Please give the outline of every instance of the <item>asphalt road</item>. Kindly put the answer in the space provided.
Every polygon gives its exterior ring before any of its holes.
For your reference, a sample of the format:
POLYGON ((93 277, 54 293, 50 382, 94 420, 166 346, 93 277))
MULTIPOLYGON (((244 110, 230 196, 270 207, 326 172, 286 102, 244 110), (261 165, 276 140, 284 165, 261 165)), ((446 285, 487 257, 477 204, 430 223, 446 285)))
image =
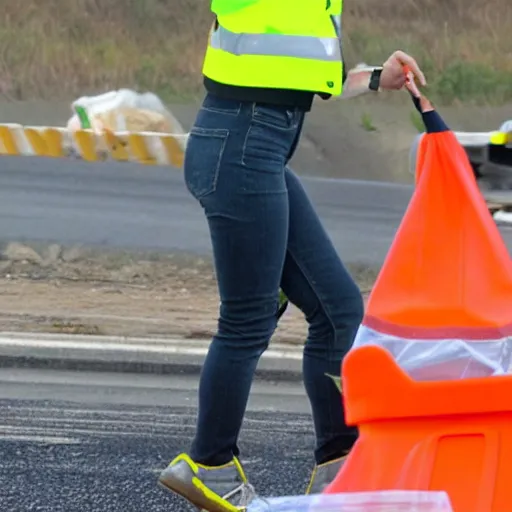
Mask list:
MULTIPOLYGON (((0 157, 0 240, 9 241, 55 242, 66 245, 75 244, 149 250, 180 250, 201 254, 210 254, 210 241, 202 211, 186 190, 180 171, 162 167, 148 167, 130 164, 112 163, 90 164, 85 162, 24 157, 0 157)), ((382 263, 412 193, 411 186, 371 182, 309 178, 302 178, 339 252, 346 261, 373 264, 382 263)), ((508 246, 512 248, 512 233, 504 233, 508 246)))
MULTIPOLYGON (((183 501, 156 487, 157 474, 177 453, 188 448, 195 421, 196 379, 189 381, 186 377, 113 374, 98 374, 0 369, 0 510, 12 512, 138 512, 142 511, 165 512, 190 510, 183 501)), ((241 446, 248 475, 261 494, 267 496, 303 494, 311 466, 313 440, 307 402, 301 386, 296 384, 256 382, 254 388, 241 440, 241 446)))

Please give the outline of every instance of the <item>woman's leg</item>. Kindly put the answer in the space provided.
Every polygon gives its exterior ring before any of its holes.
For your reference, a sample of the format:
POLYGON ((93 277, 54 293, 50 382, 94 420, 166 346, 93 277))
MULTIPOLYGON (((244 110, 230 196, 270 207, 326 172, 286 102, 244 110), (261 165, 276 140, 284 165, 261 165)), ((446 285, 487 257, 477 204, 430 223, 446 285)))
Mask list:
MULTIPOLYGON (((204 364, 199 387, 199 411, 197 429, 191 452, 195 460, 208 465, 222 465, 238 455, 237 441, 246 407, 254 372, 260 357, 267 347, 277 323, 278 293, 285 256, 288 230, 288 198, 284 177, 285 143, 275 144, 270 138, 281 135, 274 129, 252 125, 249 129, 243 160, 246 164, 241 163, 243 145, 234 147, 238 158, 226 169, 225 182, 220 181, 216 194, 202 200, 211 233, 216 272, 221 302, 217 333, 214 337, 204 364)), ((285 131, 284 140, 290 135, 285 131)))
POLYGON ((303 311, 309 324, 308 338, 304 350, 303 368, 305 387, 311 403, 317 441, 315 456, 317 465, 340 459, 349 451, 357 437, 357 429, 346 426, 340 393, 327 374, 340 376, 341 361, 352 345, 363 314, 363 301, 359 290, 341 261, 298 178, 288 168, 285 174, 288 191, 290 216, 287 252, 281 286, 291 302, 303 311))
MULTIPOLYGON (((204 484, 219 495, 225 495, 245 479, 235 459, 238 454, 237 442, 256 366, 267 346, 277 324, 278 294, 286 252, 289 219, 288 196, 284 173, 286 161, 298 132, 302 114, 284 108, 229 102, 208 96, 189 139, 185 164, 185 175, 188 188, 201 203, 206 215, 211 235, 216 272, 221 302, 217 333, 214 337, 205 361, 200 381, 197 431, 189 454, 204 484)), ((175 479, 167 486, 197 501, 197 493, 190 497, 191 488, 177 488, 175 479)), ((173 479, 179 471, 183 482, 183 462, 179 466, 171 464, 166 473, 173 479)))

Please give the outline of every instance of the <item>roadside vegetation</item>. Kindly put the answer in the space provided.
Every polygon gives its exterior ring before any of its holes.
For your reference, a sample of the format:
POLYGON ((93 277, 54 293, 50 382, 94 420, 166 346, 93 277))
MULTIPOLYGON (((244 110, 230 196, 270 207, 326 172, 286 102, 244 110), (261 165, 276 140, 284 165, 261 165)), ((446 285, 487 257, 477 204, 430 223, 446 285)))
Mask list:
MULTIPOLYGON (((200 91, 201 62, 208 29, 211 19, 208 0, 72 0, 24 0, 20 2, 0 0, 0 96, 13 100, 69 98, 77 95, 119 87, 130 87, 153 90, 166 99, 194 96, 200 91)), ((371 64, 380 64, 393 49, 399 48, 414 54, 425 70, 430 83, 430 93, 436 100, 446 104, 462 103, 501 104, 512 100, 512 47, 510 43, 510 30, 512 26, 512 10, 509 0, 385 0, 345 0, 344 37, 347 60, 352 65, 362 61, 371 64)))

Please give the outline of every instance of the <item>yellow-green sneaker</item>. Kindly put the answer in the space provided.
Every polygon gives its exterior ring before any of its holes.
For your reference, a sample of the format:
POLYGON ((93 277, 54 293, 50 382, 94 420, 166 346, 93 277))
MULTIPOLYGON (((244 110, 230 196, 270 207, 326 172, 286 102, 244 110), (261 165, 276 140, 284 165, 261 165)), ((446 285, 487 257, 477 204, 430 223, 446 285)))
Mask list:
POLYGON ((235 458, 230 462, 222 466, 210 467, 195 463, 187 454, 181 454, 159 475, 158 484, 167 490, 174 492, 183 497, 199 509, 211 512, 234 512, 243 511, 256 496, 255 490, 248 482, 240 462, 235 458))

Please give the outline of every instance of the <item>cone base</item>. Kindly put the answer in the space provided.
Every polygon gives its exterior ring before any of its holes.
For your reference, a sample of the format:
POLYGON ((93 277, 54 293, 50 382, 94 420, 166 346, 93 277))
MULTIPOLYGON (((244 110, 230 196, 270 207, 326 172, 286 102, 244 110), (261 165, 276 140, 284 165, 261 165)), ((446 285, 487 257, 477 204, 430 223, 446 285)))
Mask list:
POLYGON ((398 365, 412 378, 419 381, 440 380, 452 380, 470 378, 476 378, 507 374, 512 361, 512 337, 506 337, 499 339, 472 341, 460 339, 443 339, 439 340, 425 339, 408 339, 377 331, 363 325, 359 328, 353 347, 355 348, 366 345, 376 345, 382 347, 392 354, 398 365))

